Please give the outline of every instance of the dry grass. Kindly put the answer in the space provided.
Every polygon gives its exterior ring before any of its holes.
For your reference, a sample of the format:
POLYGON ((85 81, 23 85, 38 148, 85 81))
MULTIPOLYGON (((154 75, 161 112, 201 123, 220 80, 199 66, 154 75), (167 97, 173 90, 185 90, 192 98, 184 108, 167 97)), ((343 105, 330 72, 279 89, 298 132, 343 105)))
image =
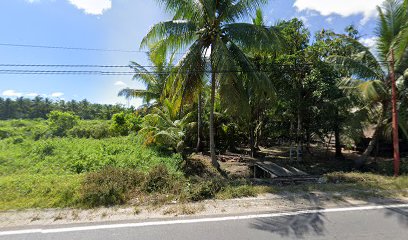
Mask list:
POLYGON ((164 215, 176 215, 174 216, 183 215, 192 215, 201 212, 205 210, 205 208, 203 204, 181 204, 179 205, 174 205, 166 208, 163 212, 164 215))

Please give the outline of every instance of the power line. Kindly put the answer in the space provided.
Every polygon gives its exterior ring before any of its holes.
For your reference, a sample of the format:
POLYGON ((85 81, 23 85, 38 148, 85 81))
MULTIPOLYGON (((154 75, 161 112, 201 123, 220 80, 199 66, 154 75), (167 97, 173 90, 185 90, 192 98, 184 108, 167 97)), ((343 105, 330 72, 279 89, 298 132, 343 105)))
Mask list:
MULTIPOLYGON (((123 68, 132 69, 132 65, 108 65, 86 64, 16 64, 5 63, 0 65, 0 74, 3 75, 8 74, 19 75, 90 75, 123 75, 130 76, 151 74, 160 75, 181 74, 204 73, 212 73, 212 70, 195 70, 171 71, 177 67, 175 66, 169 67, 168 70, 163 71, 154 71, 157 66, 146 65, 138 67, 151 68, 151 70, 141 71, 111 71, 89 70, 53 70, 43 69, 45 70, 29 69, 33 68, 101 68, 107 69, 112 68, 123 68), (5 67, 15 67, 18 69, 8 69, 5 67), (20 69, 23 67, 27 69, 20 69)), ((224 70, 216 70, 215 73, 244 73, 257 72, 270 73, 275 71, 273 70, 227 70, 229 69, 224 70)), ((282 67, 288 67, 309 66, 313 65, 312 63, 284 64, 275 63, 271 65, 282 67)))
MULTIPOLYGON (((112 52, 133 53, 151 53, 148 51, 137 50, 117 49, 109 49, 97 48, 77 47, 56 46, 46 45, 22 44, 4 43, 0 43, 0 46, 9 47, 15 47, 34 48, 55 49, 68 50, 72 50, 91 51, 112 52)), ((173 54, 183 55, 187 53, 188 52, 177 52, 173 54)), ((379 63, 390 63, 390 61, 376 61, 379 63)))
MULTIPOLYGON (((56 46, 44 45, 23 44, 4 43, 0 43, 0 46, 7 47, 13 47, 34 48, 51 49, 68 50, 72 50, 89 51, 110 52, 132 53, 149 53, 149 51, 136 50, 118 49, 109 49, 97 48, 77 47, 56 46)), ((186 54, 184 53, 174 53, 181 55, 186 54)))
MULTIPOLYGON (((158 75, 181 74, 205 73, 212 73, 212 70, 202 70, 180 71, 175 72, 171 71, 163 71, 157 72, 153 71, 139 72, 115 71, 91 71, 93 70, 86 71, 82 71, 72 70, 74 71, 66 70, 33 70, 11 69, 0 69, 0 74, 14 74, 31 75, 29 74, 38 75, 42 74, 45 75, 49 75, 53 74, 58 75, 133 75, 131 76, 138 75, 154 74, 158 75)), ((240 70, 218 70, 214 73, 240 73, 263 72, 271 72, 273 71, 259 70, 246 71, 240 70)))
MULTIPOLYGON (((153 65, 141 65, 133 66, 132 64, 126 65, 111 65, 89 64, 26 64, 4 63, 0 63, 0 68, 3 67, 36 67, 43 68, 41 67, 58 68, 129 68, 133 69, 134 67, 139 68, 139 67, 146 68, 158 68, 157 66, 153 65)), ((298 63, 294 64, 284 63, 274 63, 270 65, 273 66, 310 66, 314 64, 312 63, 298 63)), ((178 66, 168 66, 167 68, 171 69, 176 67, 178 66)))
POLYGON ((0 70, 0 74, 11 74, 32 75, 62 75, 135 75, 135 73, 133 72, 124 72, 116 71, 118 72, 112 71, 68 71, 62 70, 64 71, 44 70, 29 70, 9 69, 2 69, 4 70, 0 70))
POLYGON ((134 53, 149 53, 146 51, 131 50, 119 49, 109 49, 95 48, 75 47, 56 46, 42 45, 21 44, 4 43, 0 43, 0 46, 11 47, 15 47, 34 48, 39 48, 52 49, 71 50, 93 51, 112 52, 134 53))
MULTIPOLYGON (((69 64, 0 64, 0 67, 47 67, 66 68, 131 68, 131 66, 129 65, 87 65, 69 64)), ((141 66, 144 67, 155 67, 153 66, 141 66)))

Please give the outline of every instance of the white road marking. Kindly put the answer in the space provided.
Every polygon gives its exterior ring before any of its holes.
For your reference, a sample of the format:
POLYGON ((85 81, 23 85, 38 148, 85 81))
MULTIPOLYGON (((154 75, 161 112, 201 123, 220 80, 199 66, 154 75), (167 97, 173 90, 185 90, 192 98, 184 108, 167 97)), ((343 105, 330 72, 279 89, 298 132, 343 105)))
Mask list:
POLYGON ((118 224, 96 225, 76 227, 59 228, 51 229, 32 229, 24 230, 6 231, 0 232, 0 236, 14 235, 25 234, 46 234, 53 233, 72 232, 81 231, 100 230, 105 229, 128 228, 136 227, 157 226, 163 225, 186 224, 192 223, 215 222, 225 221, 242 220, 252 219, 259 218, 266 218, 287 216, 291 216, 303 214, 313 214, 322 213, 343 212, 355 211, 376 210, 382 209, 401 208, 407 208, 408 204, 397 204, 393 205, 388 205, 366 206, 357 207, 337 208, 322 209, 310 210, 306 210, 291 212, 276 213, 264 214, 260 214, 237 216, 217 217, 209 218, 189 219, 175 220, 132 223, 118 224))

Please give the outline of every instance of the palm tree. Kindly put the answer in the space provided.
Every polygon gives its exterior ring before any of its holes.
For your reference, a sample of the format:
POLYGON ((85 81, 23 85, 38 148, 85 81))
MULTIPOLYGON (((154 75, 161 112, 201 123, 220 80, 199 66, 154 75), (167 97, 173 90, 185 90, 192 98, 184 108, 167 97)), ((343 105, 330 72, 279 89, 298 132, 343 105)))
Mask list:
MULTIPOLYGON (((258 79, 254 79, 250 77, 242 76, 242 80, 239 86, 238 98, 233 96, 233 95, 237 93, 229 91, 221 92, 226 99, 235 99, 238 101, 227 101, 224 105, 228 113, 236 119, 239 119, 247 130, 251 157, 255 157, 256 151, 259 147, 258 143, 260 133, 263 126, 262 118, 265 112, 266 106, 272 107, 271 106, 275 97, 275 90, 268 77, 262 77, 258 79)), ((262 58, 262 56, 270 56, 270 52, 260 51, 257 49, 253 49, 250 51, 246 51, 246 54, 259 69, 256 70, 261 71, 260 66, 261 64, 257 60, 262 58)), ((272 34, 275 33, 275 28, 265 26, 262 10, 257 8, 255 17, 252 20, 253 25, 265 28, 266 32, 272 29, 272 34)))
POLYGON ((210 148, 212 164, 219 169, 219 166, 215 153, 214 130, 214 107, 217 81, 221 89, 226 88, 230 91, 236 91, 242 76, 251 77, 254 81, 262 76, 255 72, 252 64, 243 53, 242 49, 270 49, 277 37, 262 27, 247 23, 236 23, 236 21, 248 15, 250 11, 254 10, 267 0, 185 0, 181 1, 171 0, 157 0, 169 12, 174 15, 173 20, 159 23, 153 26, 142 42, 141 47, 147 47, 152 44, 156 45, 159 52, 172 52, 188 48, 187 52, 178 63, 178 69, 174 73, 175 79, 183 79, 183 84, 179 84, 180 87, 184 86, 189 89, 195 89, 200 84, 205 72, 210 72, 211 95, 210 100, 210 148), (209 70, 206 63, 206 55, 209 56, 209 70))
POLYGON ((138 98, 142 98, 145 104, 149 104, 153 101, 158 102, 160 99, 164 90, 169 71, 172 69, 171 60, 168 64, 163 57, 159 56, 153 51, 149 53, 150 62, 154 65, 152 69, 148 69, 144 66, 132 61, 129 67, 133 69, 135 73, 133 79, 141 82, 146 85, 146 89, 136 89, 126 88, 119 91, 118 96, 122 96, 127 99, 138 98))
POLYGON ((167 99, 164 99, 161 107, 153 107, 151 113, 147 115, 143 119, 142 128, 139 132, 143 137, 145 144, 149 144, 154 143, 159 145, 164 146, 170 147, 177 152, 182 153, 184 150, 185 145, 184 143, 185 133, 187 128, 191 127, 195 124, 192 120, 192 112, 189 113, 182 117, 177 114, 175 108, 178 108, 174 104, 167 99))
POLYGON ((391 74, 390 69, 390 59, 391 51, 395 51, 395 67, 397 78, 403 78, 403 75, 408 66, 408 0, 386 0, 381 7, 378 7, 379 17, 377 32, 377 44, 378 58, 366 47, 361 44, 358 40, 348 36, 342 35, 336 35, 345 43, 345 47, 352 49, 352 54, 344 55, 332 55, 327 59, 341 68, 347 70, 349 77, 344 83, 346 88, 351 89, 358 90, 362 97, 372 106, 376 106, 375 117, 377 121, 374 133, 368 146, 359 160, 358 165, 364 164, 376 145, 378 137, 383 130, 388 119, 390 92, 391 88, 390 83, 391 74))

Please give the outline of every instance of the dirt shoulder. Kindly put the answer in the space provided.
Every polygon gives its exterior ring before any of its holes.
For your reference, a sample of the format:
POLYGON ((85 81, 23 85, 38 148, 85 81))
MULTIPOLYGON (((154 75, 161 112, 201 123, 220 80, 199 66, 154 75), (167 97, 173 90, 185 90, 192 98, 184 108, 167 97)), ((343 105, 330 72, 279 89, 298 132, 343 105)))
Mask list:
POLYGON ((290 193, 282 194, 264 194, 257 197, 225 200, 207 200, 202 202, 181 204, 182 203, 176 203, 160 206, 126 206, 106 208, 86 209, 50 209, 11 211, 0 212, 0 228, 6 229, 22 227, 32 227, 51 226, 65 224, 98 223, 116 221, 142 221, 152 219, 165 219, 178 217, 191 216, 203 217, 207 216, 239 214, 266 212, 280 212, 322 208, 345 207, 364 205, 408 203, 408 198, 368 198, 364 200, 360 200, 352 198, 344 198, 341 193, 332 193, 312 192, 305 194, 294 194, 290 193))

